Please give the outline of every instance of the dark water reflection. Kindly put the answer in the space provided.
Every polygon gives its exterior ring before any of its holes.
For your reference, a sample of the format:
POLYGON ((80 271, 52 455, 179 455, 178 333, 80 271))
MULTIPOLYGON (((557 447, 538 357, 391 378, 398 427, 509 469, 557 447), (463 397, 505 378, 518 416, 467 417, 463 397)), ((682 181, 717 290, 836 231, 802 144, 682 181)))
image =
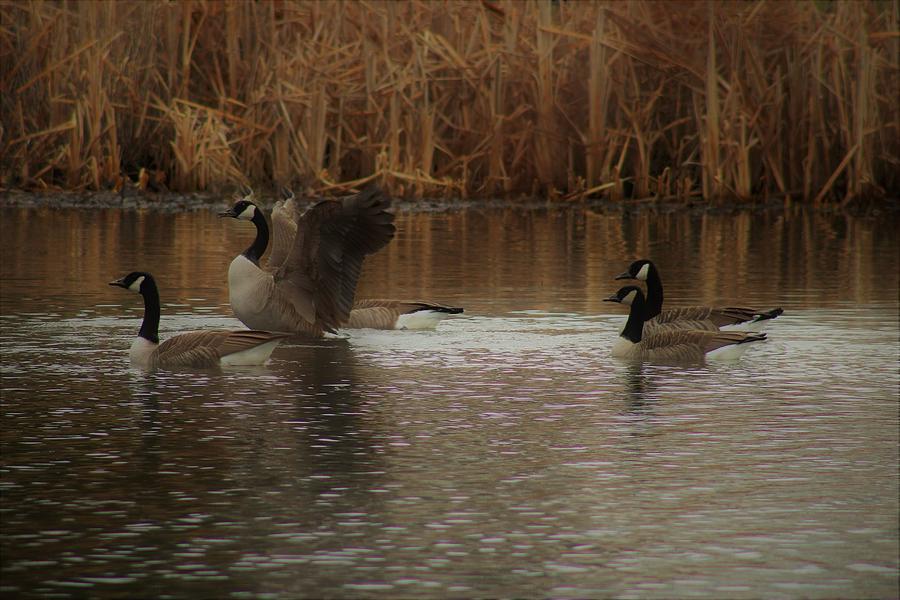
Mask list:
POLYGON ((653 212, 491 211, 399 215, 397 240, 367 263, 360 295, 426 297, 466 306, 467 316, 444 322, 437 332, 353 332, 350 337, 281 346, 265 367, 213 371, 145 373, 128 367, 126 352, 141 315, 139 300, 105 284, 133 268, 153 270, 160 281, 164 307, 162 335, 182 329, 237 325, 227 305, 226 266, 253 234, 240 224, 220 222, 210 213, 119 212, 5 208, 0 211, 0 340, 2 387, 0 587, 5 596, 380 597, 896 597, 898 569, 898 250, 896 218, 854 218, 802 211, 718 214, 653 212), (703 302, 783 305, 787 313, 768 328, 772 340, 737 363, 690 367, 621 364, 607 355, 624 315, 601 300, 618 286, 611 279, 638 255, 658 260, 672 304, 703 302))

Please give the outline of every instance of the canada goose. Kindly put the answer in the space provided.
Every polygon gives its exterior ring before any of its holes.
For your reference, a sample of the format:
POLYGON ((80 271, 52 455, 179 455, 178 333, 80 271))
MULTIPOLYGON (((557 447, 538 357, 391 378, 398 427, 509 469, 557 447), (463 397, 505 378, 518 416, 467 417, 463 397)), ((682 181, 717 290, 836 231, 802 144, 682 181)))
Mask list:
POLYGON ((362 328, 411 330, 434 329, 438 323, 449 315, 464 313, 464 308, 447 306, 429 302, 374 299, 364 299, 355 302, 348 321, 343 326, 349 329, 358 329, 362 328))
POLYGON ((151 274, 144 272, 133 272, 108 284, 142 294, 145 310, 143 320, 138 336, 131 345, 129 354, 132 363, 146 368, 197 367, 211 367, 221 365, 258 365, 266 361, 280 341, 289 335, 272 333, 267 331, 237 330, 233 331, 221 330, 193 331, 177 335, 160 344, 158 334, 160 315, 160 305, 158 288, 151 274))
POLYGON ((618 339, 613 345, 612 356, 616 358, 681 362, 697 362, 706 359, 731 359, 739 357, 750 342, 766 340, 766 333, 744 332, 702 331, 678 329, 661 330, 645 336, 643 332, 646 303, 642 290, 636 286, 625 286, 603 301, 616 302, 630 306, 628 319, 618 339))
POLYGON ((768 310, 740 307, 716 307, 698 306, 677 308, 662 310, 663 300, 663 288, 658 270, 651 260, 642 259, 633 262, 625 272, 619 275, 615 279, 635 279, 645 281, 647 286, 645 323, 645 332, 653 331, 660 326, 668 328, 700 329, 714 331, 718 329, 738 329, 755 330, 761 328, 765 321, 776 317, 784 312, 780 307, 768 310))
MULTIPOLYGON (((432 329, 444 318, 452 314, 462 313, 464 309, 423 301, 408 301, 377 299, 367 299, 354 302, 348 317, 341 325, 342 328, 357 329, 362 328, 385 329, 432 329)), ((274 273, 283 266, 288 257, 297 235, 298 225, 305 218, 298 210, 293 192, 287 188, 281 188, 282 199, 274 205, 271 215, 273 233, 272 237, 272 248, 264 270, 274 273)), ((251 202, 252 191, 245 187, 242 191, 242 199, 247 202, 251 202)), ((263 245, 260 255, 266 250, 263 245)))
MULTIPOLYGON (((252 244, 231 262, 228 273, 230 303, 235 314, 249 328, 277 331, 319 337, 325 332, 334 332, 348 320, 357 283, 365 256, 383 247, 394 235, 393 215, 386 212, 391 200, 376 188, 372 187, 340 201, 326 200, 316 203, 294 222, 295 236, 285 239, 284 222, 275 225, 280 237, 272 256, 264 270, 259 262, 269 243, 269 227, 261 210, 250 200, 240 199, 229 209, 218 216, 251 221, 256 227, 256 236, 252 244)), ((287 211, 282 204, 278 210, 287 211)))

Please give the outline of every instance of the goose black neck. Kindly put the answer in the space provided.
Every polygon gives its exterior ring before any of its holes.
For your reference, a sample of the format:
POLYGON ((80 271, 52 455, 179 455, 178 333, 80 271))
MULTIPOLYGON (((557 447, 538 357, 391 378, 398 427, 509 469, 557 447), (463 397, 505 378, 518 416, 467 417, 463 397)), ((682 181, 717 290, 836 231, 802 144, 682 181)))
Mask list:
POLYGON ((659 274, 655 266, 651 265, 649 269, 646 282, 647 288, 647 294, 645 306, 645 319, 648 320, 653 318, 660 314, 662 310, 663 300, 663 288, 659 274))
POLYGON ((159 344, 158 330, 160 318, 160 302, 158 289, 154 280, 148 277, 141 285, 141 294, 144 300, 145 311, 143 321, 139 332, 139 336, 155 344, 159 344))
POLYGON ((620 336, 626 338, 633 343, 639 343, 642 338, 642 333, 644 321, 644 313, 646 309, 646 304, 642 293, 637 293, 633 299, 628 318, 620 336))
POLYGON ((267 224, 265 218, 258 208, 254 212, 252 220, 256 227, 257 233, 256 237, 253 242, 242 254, 255 264, 258 265, 260 259, 264 253, 267 247, 269 239, 269 229, 267 224))

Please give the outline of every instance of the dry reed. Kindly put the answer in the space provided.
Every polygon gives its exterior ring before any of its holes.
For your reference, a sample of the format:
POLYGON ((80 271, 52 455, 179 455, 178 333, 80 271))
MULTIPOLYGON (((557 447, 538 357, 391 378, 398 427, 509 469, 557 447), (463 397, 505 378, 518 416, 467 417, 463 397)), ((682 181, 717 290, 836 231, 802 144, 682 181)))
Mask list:
POLYGON ((898 2, 563 2, 503 0, 379 2, 351 1, 264 2, 186 0, 178 3, 128 1, 42 2, 0 1, 0 187, 105 189, 151 180, 179 191, 216 190, 242 183, 289 184, 313 193, 339 192, 375 180, 396 195, 480 197, 538 193, 556 199, 648 197, 715 200, 778 196, 819 203, 897 194, 900 189, 900 109, 898 105, 898 2))

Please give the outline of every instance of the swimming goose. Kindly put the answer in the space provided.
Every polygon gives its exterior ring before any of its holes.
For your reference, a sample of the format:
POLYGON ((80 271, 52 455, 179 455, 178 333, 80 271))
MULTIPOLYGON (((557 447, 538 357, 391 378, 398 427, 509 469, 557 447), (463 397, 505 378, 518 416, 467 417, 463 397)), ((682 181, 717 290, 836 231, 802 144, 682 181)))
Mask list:
POLYGON ((430 302, 389 300, 381 299, 364 299, 355 302, 348 321, 344 324, 344 328, 353 329, 367 328, 376 329, 419 330, 428 329, 434 329, 438 323, 449 315, 463 313, 465 309, 458 307, 453 307, 430 302))
POLYGON ((780 307, 767 310, 742 307, 718 307, 696 306, 662 310, 663 300, 663 288, 657 268, 650 260, 642 259, 633 262, 625 272, 619 275, 615 279, 635 279, 645 281, 647 286, 645 324, 645 332, 655 331, 657 327, 692 329, 700 329, 714 331, 720 329, 735 329, 758 330, 764 325, 764 321, 775 318, 784 312, 780 307))
MULTIPOLYGON (((320 338, 324 332, 333 332, 348 320, 364 257, 384 246, 394 235, 393 215, 386 212, 391 200, 375 187, 339 201, 327 200, 318 202, 299 217, 294 226, 296 233, 289 241, 276 243, 276 249, 265 268, 260 267, 260 260, 269 243, 269 227, 261 210, 251 200, 241 199, 218 216, 251 221, 256 227, 257 234, 252 244, 231 262, 228 273, 230 303, 235 314, 249 328, 286 332, 320 338)), ((277 224, 276 232, 280 231, 283 224, 277 224)))
MULTIPOLYGON (((464 309, 425 301, 406 301, 386 299, 367 299, 354 302, 347 320, 341 324, 341 328, 356 329, 362 328, 385 329, 434 329, 437 323, 452 314, 462 313, 464 309)), ((298 224, 303 218, 297 206, 293 192, 284 186, 281 190, 282 199, 274 205, 271 215, 273 233, 272 237, 272 248, 265 267, 266 271, 275 272, 285 263, 298 231, 298 224)), ((251 202, 252 191, 245 187, 241 192, 243 201, 251 202)), ((266 250, 263 246, 261 253, 266 250)))
POLYGON ((766 333, 728 331, 702 331, 678 329, 660 330, 655 333, 643 335, 646 305, 644 294, 638 286, 625 286, 603 301, 616 302, 630 306, 629 316, 625 326, 612 349, 612 357, 640 360, 675 362, 697 362, 707 359, 733 359, 739 357, 751 342, 766 340, 766 333))
POLYGON ((219 330, 192 331, 177 335, 160 344, 158 334, 160 315, 160 305, 158 289, 154 278, 147 272, 133 272, 108 284, 142 294, 145 309, 143 321, 138 336, 131 345, 129 354, 132 363, 145 368, 200 367, 212 367, 222 365, 258 365, 266 361, 280 341, 289 335, 272 333, 267 331, 237 330, 233 331, 219 330))

